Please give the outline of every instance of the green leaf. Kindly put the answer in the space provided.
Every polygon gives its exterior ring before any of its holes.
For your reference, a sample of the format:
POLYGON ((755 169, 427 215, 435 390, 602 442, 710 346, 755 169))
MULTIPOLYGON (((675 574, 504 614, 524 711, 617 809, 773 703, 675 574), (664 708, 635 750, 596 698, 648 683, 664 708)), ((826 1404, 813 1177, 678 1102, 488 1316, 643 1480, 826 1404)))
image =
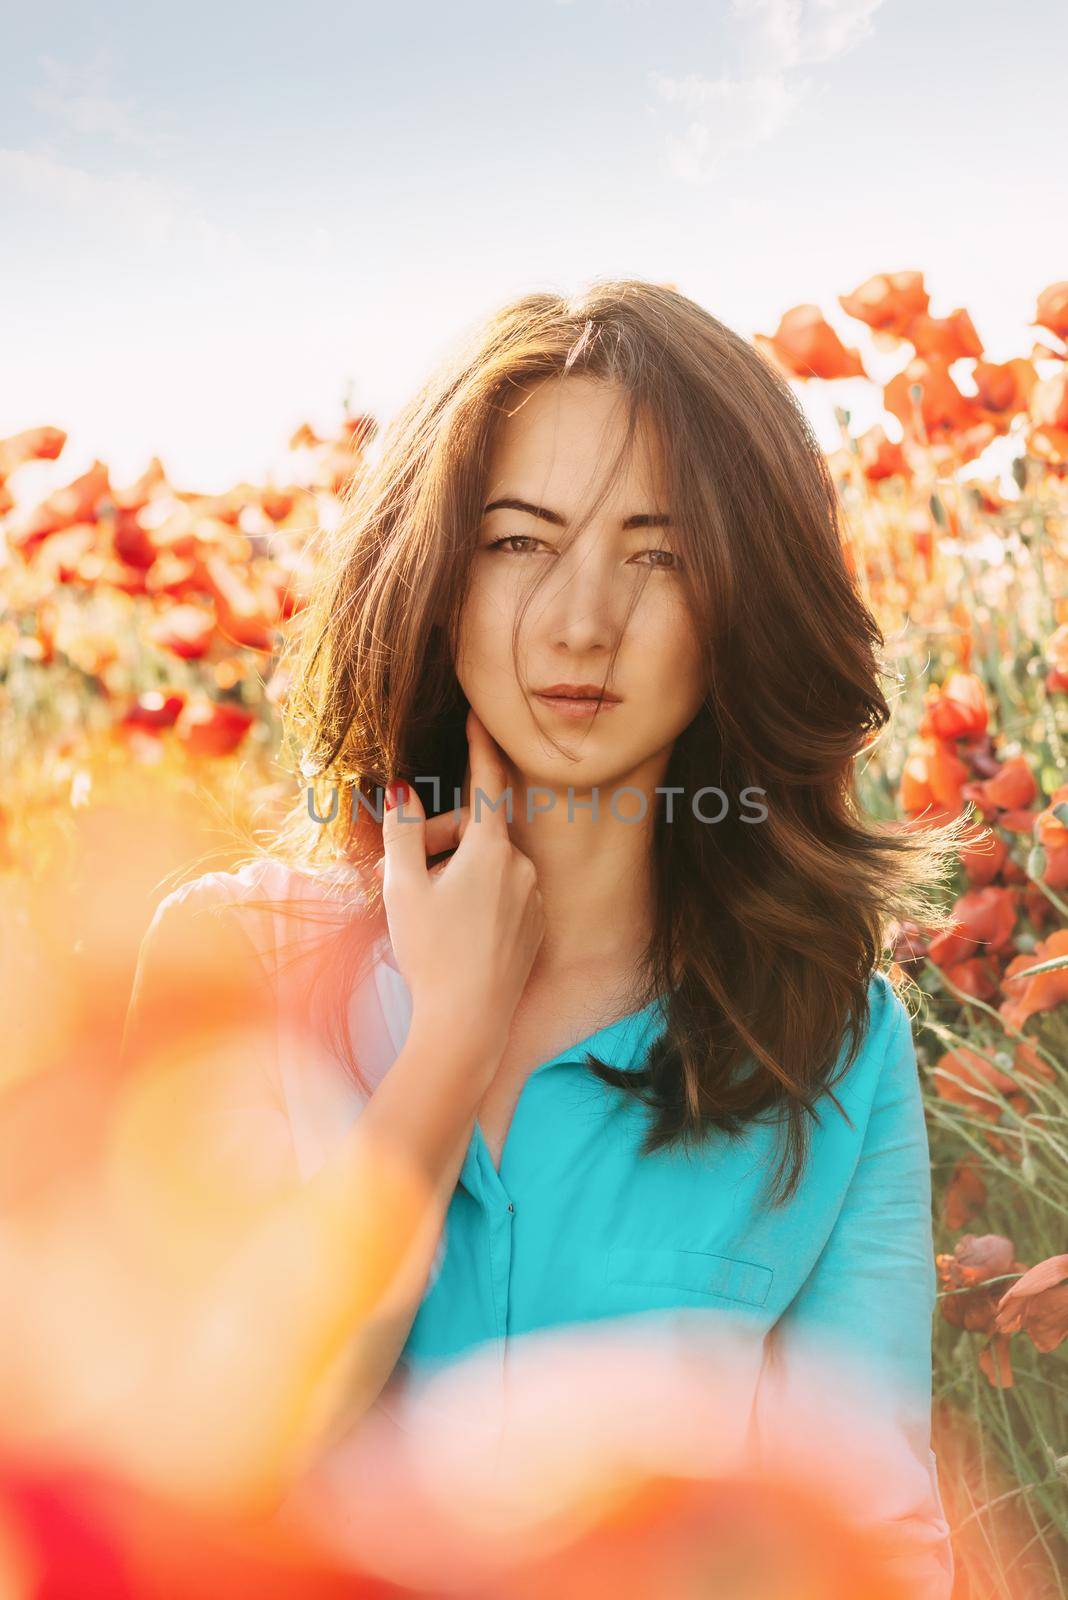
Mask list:
POLYGON ((1021 978, 1028 978, 1038 974, 1063 969, 1068 966, 1068 955, 1053 958, 1012 974, 1006 973, 1001 981, 1005 982, 1014 981, 1021 978))
POLYGON ((1047 864, 1047 858, 1045 850, 1041 845, 1034 845, 1028 853, 1026 868, 1029 877, 1034 880, 1041 880, 1044 876, 1047 864))

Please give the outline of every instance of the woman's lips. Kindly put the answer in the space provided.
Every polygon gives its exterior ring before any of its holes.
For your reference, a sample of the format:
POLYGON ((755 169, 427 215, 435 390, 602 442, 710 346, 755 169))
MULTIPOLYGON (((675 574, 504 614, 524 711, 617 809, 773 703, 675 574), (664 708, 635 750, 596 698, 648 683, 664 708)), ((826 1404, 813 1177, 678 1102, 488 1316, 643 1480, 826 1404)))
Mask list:
POLYGON ((621 702, 606 699, 602 701, 596 698, 577 698, 540 694, 535 695, 540 702, 566 717, 577 719, 593 716, 599 707, 602 713, 611 711, 621 702))

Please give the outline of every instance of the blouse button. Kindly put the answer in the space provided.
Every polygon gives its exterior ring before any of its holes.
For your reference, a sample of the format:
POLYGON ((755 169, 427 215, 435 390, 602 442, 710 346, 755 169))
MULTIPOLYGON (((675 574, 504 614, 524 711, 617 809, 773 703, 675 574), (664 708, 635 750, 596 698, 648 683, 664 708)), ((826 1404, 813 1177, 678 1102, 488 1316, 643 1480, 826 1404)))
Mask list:
POLYGON ((513 1203, 509 1201, 507 1208, 508 1212, 514 1212, 515 1208, 513 1203))

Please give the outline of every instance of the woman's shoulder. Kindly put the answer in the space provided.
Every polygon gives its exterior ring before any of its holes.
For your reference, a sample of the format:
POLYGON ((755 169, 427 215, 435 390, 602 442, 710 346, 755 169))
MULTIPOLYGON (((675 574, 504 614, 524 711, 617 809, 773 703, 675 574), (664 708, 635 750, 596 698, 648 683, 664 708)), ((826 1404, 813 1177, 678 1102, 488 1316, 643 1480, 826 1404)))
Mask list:
POLYGON ((162 904, 188 900, 199 904, 248 902, 261 899, 283 902, 299 898, 335 898, 341 900, 361 895, 361 877, 354 865, 341 861, 320 866, 291 861, 275 856, 259 853, 228 869, 214 869, 195 875, 169 893, 162 904))
POLYGON ((195 875, 162 897, 156 908, 152 924, 233 913, 232 921, 243 929, 265 966, 301 937, 308 927, 349 921, 366 908, 366 898, 357 869, 345 862, 313 867, 260 853, 228 869, 214 869, 195 875))
MULTIPOLYGON (((920 1093, 911 1015, 898 989, 887 972, 875 968, 869 976, 867 989, 868 1017, 859 1048, 852 1061, 831 1086, 836 1096, 866 1107, 887 1094, 899 1096, 920 1093)), ((843 1043, 842 1060, 847 1054, 847 1046, 843 1043)))
POLYGON ((884 970, 874 970, 869 981, 871 1023, 869 1031, 878 1047, 883 1070, 902 1054, 910 1054, 915 1067, 915 1052, 913 1038, 913 1019, 900 991, 884 970))
POLYGON ((907 1027, 912 1027, 908 1010, 898 988, 884 969, 874 969, 869 977, 868 991, 871 1019, 871 1028, 875 1037, 884 1038, 903 1024, 907 1027))

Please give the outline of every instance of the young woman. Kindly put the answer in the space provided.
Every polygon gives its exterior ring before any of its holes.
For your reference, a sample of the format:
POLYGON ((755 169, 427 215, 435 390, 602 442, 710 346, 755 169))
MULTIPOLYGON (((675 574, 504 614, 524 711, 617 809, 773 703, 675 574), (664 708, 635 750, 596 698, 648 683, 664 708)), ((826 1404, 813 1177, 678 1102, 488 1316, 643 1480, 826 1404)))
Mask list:
POLYGON ((733 1319, 754 1350, 754 1391, 797 1350, 859 1363, 887 1398, 902 1450, 886 1520, 912 1530, 929 1593, 948 1585, 945 1534, 929 1448, 932 1269, 927 1146, 908 1011, 881 967, 899 918, 942 925, 932 890, 951 867, 957 827, 907 829, 876 823, 856 802, 856 760, 888 720, 878 626, 856 590, 826 464, 792 391, 749 344, 672 288, 626 280, 598 284, 574 300, 533 293, 503 308, 450 357, 389 428, 379 460, 355 486, 302 626, 285 715, 310 788, 274 847, 231 872, 203 874, 162 901, 142 949, 127 1035, 131 1053, 154 1017, 174 1018, 173 972, 211 937, 216 968, 244 972, 259 1016, 270 997, 277 1050, 248 1062, 251 1135, 308 1178, 342 1153, 354 1122, 401 1147, 426 1176, 433 1202, 425 1247, 403 1302, 359 1334, 357 1414, 400 1369, 424 1371, 480 1345, 503 1361, 510 1340, 537 1328, 681 1308, 733 1319), (223 905, 243 913, 225 930, 199 913, 223 905), (325 939, 293 930, 336 922, 325 939))

